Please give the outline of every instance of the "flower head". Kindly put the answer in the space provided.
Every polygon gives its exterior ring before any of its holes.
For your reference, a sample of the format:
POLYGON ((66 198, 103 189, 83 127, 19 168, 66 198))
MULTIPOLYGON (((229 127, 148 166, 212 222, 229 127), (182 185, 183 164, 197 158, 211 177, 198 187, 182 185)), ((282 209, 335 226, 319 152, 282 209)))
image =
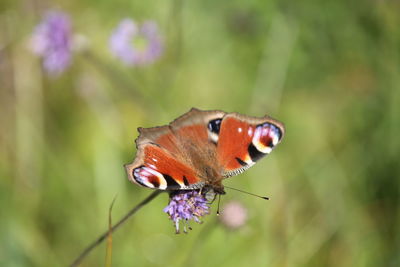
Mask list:
POLYGON ((71 51, 72 41, 71 24, 69 16, 63 12, 55 11, 47 13, 41 23, 37 25, 32 35, 31 46, 32 51, 37 55, 42 57, 44 69, 52 76, 56 76, 62 73, 71 63, 71 51))
POLYGON ((123 19, 112 34, 109 41, 111 52, 124 63, 128 65, 143 65, 153 63, 161 55, 163 48, 157 25, 154 21, 147 21, 140 25, 136 24, 132 19, 123 19))
POLYGON ((234 201, 232 201, 224 205, 220 218, 221 222, 228 228, 232 229, 236 229, 242 226, 246 223, 247 219, 247 210, 240 202, 234 201))
POLYGON ((168 214, 171 220, 175 223, 176 233, 179 233, 180 221, 183 220, 183 231, 187 234, 187 225, 189 230, 191 230, 188 221, 193 220, 198 223, 202 223, 199 218, 209 214, 209 206, 205 197, 197 191, 193 190, 194 191, 181 191, 177 194, 173 194, 170 198, 170 202, 166 208, 164 208, 164 212, 168 214))

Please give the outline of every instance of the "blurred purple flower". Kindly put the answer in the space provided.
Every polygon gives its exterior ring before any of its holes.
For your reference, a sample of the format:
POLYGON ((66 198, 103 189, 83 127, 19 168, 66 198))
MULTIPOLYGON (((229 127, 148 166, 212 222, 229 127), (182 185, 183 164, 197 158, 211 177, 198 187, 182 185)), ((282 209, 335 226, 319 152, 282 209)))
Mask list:
POLYGON ((127 18, 121 21, 112 34, 109 41, 110 48, 112 53, 123 62, 128 65, 144 65, 152 63, 159 58, 163 50, 161 39, 158 30, 157 24, 152 21, 145 22, 139 26, 132 20, 127 18))
POLYGON ((35 54, 42 57, 44 69, 52 76, 57 76, 66 70, 71 63, 71 49, 72 43, 71 22, 69 16, 63 12, 55 11, 47 13, 42 21, 34 30, 31 42, 31 48, 35 54))
POLYGON ((232 201, 223 206, 222 213, 220 217, 221 222, 228 228, 232 229, 236 229, 242 226, 246 223, 247 219, 247 210, 240 202, 234 201, 232 201))
POLYGON ((190 231, 191 229, 188 221, 193 220, 198 223, 202 223, 199 218, 209 214, 209 206, 205 197, 196 191, 189 191, 187 192, 181 192, 172 196, 168 205, 163 211, 169 215, 170 219, 175 223, 176 233, 179 233, 180 221, 183 220, 183 229, 184 233, 187 233, 187 226, 190 231))

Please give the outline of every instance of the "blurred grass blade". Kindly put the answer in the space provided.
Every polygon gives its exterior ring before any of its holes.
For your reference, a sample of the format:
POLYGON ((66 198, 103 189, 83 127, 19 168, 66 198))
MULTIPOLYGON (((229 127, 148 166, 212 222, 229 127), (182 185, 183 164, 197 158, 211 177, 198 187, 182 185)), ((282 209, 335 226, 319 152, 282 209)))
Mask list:
POLYGON ((298 25, 288 18, 280 14, 278 14, 273 18, 271 28, 268 35, 262 57, 259 64, 254 88, 252 94, 252 108, 254 112, 259 112, 276 113, 281 101, 282 92, 287 76, 289 64, 298 36, 298 25), (264 109, 268 106, 268 110, 264 109))
POLYGON ((115 196, 111 204, 109 210, 108 223, 109 231, 108 229, 107 241, 106 256, 105 263, 105 267, 111 267, 112 265, 112 214, 112 209, 116 199, 116 196, 115 196))
POLYGON ((106 239, 110 231, 113 232, 115 231, 125 222, 141 208, 152 200, 159 195, 162 191, 158 190, 157 190, 152 193, 146 198, 138 204, 135 206, 122 218, 113 226, 112 226, 111 230, 107 230, 106 232, 101 235, 85 249, 84 249, 78 257, 72 262, 71 267, 75 266, 79 266, 79 265, 86 256, 96 247, 103 241, 106 239))

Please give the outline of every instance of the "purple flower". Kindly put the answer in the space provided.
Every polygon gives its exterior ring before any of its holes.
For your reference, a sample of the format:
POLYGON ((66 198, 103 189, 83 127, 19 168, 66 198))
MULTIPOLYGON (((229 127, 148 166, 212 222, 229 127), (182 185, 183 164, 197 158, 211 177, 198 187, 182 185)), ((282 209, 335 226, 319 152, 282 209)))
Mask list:
POLYGON ((31 42, 31 47, 34 53, 42 57, 44 69, 52 76, 57 76, 66 70, 66 69, 71 63, 71 47, 72 43, 71 24, 69 16, 63 12, 53 11, 48 13, 47 13, 42 21, 34 30, 31 42))
POLYGON ((152 63, 159 58, 163 50, 163 47, 156 22, 148 21, 140 25, 136 24, 132 19, 123 19, 112 34, 109 41, 111 52, 124 63, 130 66, 135 65, 144 65, 152 63))
POLYGON ((205 197, 197 191, 183 191, 175 194, 170 197, 170 201, 167 207, 163 211, 169 215, 170 219, 175 223, 176 233, 179 233, 180 221, 183 220, 183 231, 187 234, 187 226, 190 231, 191 229, 188 221, 193 220, 198 223, 203 223, 199 218, 209 214, 209 206, 205 197))

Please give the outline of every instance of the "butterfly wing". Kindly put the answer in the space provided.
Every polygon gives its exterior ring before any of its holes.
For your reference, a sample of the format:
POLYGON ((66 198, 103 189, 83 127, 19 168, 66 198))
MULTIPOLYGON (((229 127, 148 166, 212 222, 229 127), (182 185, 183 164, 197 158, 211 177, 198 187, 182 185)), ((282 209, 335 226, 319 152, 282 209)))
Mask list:
POLYGON ((284 125, 280 122, 268 117, 259 118, 247 116, 236 113, 228 113, 222 120, 218 137, 217 154, 217 158, 224 170, 223 177, 229 177, 240 173, 252 166, 260 159, 271 152, 274 147, 280 142, 283 137, 285 130, 284 125))
POLYGON ((125 166, 127 171, 128 177, 131 181, 143 186, 151 188, 165 190, 188 189, 200 188, 205 184, 204 171, 202 166, 215 162, 215 145, 210 141, 214 136, 212 132, 208 130, 206 122, 215 120, 223 117, 225 113, 218 111, 203 111, 196 109, 191 110, 166 126, 143 129, 139 128, 140 135, 136 141, 138 151, 134 162, 125 166), (206 153, 214 155, 214 160, 212 157, 204 157, 206 153))
POLYGON ((234 113, 227 114, 221 111, 203 111, 196 109, 192 109, 166 126, 143 129, 139 128, 140 135, 136 141, 138 151, 134 162, 125 166, 130 180, 142 186, 157 189, 168 190, 201 188, 206 184, 219 188, 221 179, 239 174, 256 163, 262 157, 270 153, 275 146, 281 141, 285 130, 283 124, 269 117, 257 118, 234 113))

